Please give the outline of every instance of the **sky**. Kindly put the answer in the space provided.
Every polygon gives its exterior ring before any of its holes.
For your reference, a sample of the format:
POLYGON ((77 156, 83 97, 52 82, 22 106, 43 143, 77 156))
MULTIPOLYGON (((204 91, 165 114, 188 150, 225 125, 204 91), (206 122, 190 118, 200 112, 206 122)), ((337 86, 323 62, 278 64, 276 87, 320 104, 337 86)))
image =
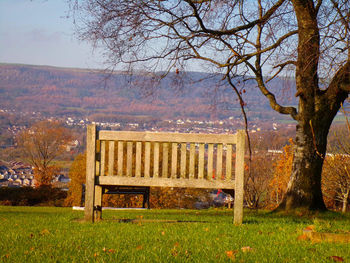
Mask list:
POLYGON ((94 54, 92 48, 88 43, 79 41, 75 35, 74 24, 72 18, 67 18, 69 7, 65 0, 0 0, 0 63, 13 63, 37 65, 45 65, 62 67, 95 68, 103 68, 102 61, 95 52, 94 54))

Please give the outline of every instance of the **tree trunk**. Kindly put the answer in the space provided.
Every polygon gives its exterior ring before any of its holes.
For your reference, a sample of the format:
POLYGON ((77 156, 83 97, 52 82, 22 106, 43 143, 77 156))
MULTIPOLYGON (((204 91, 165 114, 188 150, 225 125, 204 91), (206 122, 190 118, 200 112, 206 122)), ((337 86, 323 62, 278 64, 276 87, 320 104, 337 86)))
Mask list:
POLYGON ((298 210, 317 210, 321 211, 326 209, 322 194, 321 185, 321 176, 323 163, 326 149, 328 130, 331 122, 326 124, 324 120, 316 122, 314 118, 312 121, 299 121, 297 127, 291 177, 288 184, 287 191, 282 201, 277 210, 283 210, 287 211, 298 210), (314 125, 309 125, 314 121, 314 125))
POLYGON ((346 213, 348 201, 348 194, 346 194, 343 199, 342 213, 346 213))

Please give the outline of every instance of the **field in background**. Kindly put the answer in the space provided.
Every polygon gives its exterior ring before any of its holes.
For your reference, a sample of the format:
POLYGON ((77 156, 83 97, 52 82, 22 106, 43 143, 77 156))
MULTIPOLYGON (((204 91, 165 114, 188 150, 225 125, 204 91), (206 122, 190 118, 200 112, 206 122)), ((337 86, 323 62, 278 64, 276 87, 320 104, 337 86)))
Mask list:
POLYGON ((314 243, 298 238, 305 227, 312 225, 319 231, 323 232, 350 233, 350 214, 344 215, 329 213, 320 215, 316 218, 312 217, 299 217, 283 216, 262 212, 246 211, 243 225, 238 227, 232 225, 232 210, 222 209, 196 210, 131 210, 103 211, 104 221, 94 224, 82 222, 83 211, 74 211, 70 208, 38 207, 0 207, 0 262, 230 262, 234 261, 241 262, 333 262, 337 260, 350 261, 350 255, 349 244, 335 243, 314 243))

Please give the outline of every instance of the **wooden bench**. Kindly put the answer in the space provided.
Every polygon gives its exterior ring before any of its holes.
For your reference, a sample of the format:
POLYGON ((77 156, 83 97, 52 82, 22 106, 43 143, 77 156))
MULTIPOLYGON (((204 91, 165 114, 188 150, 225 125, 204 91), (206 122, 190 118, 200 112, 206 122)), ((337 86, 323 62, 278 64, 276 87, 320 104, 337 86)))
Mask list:
POLYGON ((239 131, 235 134, 211 134, 139 132, 99 130, 95 125, 89 125, 87 129, 87 153, 85 211, 85 220, 92 222, 100 220, 102 216, 102 195, 115 186, 150 187, 170 187, 193 188, 222 189, 235 189, 234 216, 234 224, 241 224, 243 219, 243 193, 244 169, 245 135, 244 131, 239 131), (235 154, 232 146, 236 145, 235 154))

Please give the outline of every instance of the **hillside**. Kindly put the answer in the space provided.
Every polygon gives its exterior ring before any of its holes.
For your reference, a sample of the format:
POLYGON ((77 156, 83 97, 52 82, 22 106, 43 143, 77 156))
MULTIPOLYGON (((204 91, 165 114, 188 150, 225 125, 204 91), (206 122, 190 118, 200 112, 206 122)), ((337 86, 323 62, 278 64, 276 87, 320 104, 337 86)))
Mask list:
MULTIPOLYGON (((118 118, 137 118, 172 119, 182 118, 211 119, 223 119, 232 116, 237 117, 241 116, 238 103, 233 91, 220 76, 212 76, 206 73, 190 72, 176 74, 172 73, 161 80, 151 75, 143 74, 126 75, 122 73, 106 74, 101 71, 43 66, 8 64, 0 64, 0 104, 2 109, 10 109, 25 112, 39 112, 48 116, 73 116, 99 118, 105 120, 114 120, 118 118)), ((268 102, 257 90, 252 81, 245 81, 241 87, 248 111, 249 118, 262 120, 281 119, 280 115, 270 110, 268 102)), ((291 93, 295 89, 287 87, 292 85, 287 81, 276 80, 270 84, 272 90, 279 90, 277 97, 292 98, 291 93)), ((295 104, 295 102, 284 99, 284 103, 295 104)))

